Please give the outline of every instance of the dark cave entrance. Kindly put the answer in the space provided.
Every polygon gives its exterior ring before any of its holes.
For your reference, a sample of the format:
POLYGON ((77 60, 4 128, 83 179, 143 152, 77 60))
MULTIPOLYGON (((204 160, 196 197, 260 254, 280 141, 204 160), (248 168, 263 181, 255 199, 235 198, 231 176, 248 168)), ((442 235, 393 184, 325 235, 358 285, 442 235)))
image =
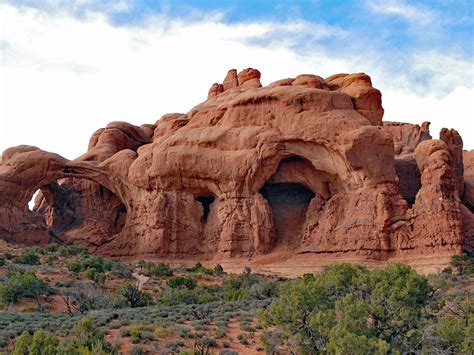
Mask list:
POLYGON ((200 195, 202 196, 198 196, 194 199, 197 201, 202 205, 203 209, 203 213, 200 219, 201 223, 206 223, 209 215, 211 204, 215 201, 215 197, 211 195, 200 195))
POLYGON ((400 193, 405 200, 408 204, 409 208, 411 208, 415 202, 417 193, 421 187, 421 174, 417 165, 415 159, 395 159, 395 165, 396 173, 399 179, 398 185, 400 193))
POLYGON ((301 183, 287 182, 267 183, 262 188, 260 192, 268 202, 272 210, 274 223, 276 234, 276 244, 292 247, 296 247, 304 224, 306 220, 306 213, 311 199, 315 197, 315 193, 301 183))

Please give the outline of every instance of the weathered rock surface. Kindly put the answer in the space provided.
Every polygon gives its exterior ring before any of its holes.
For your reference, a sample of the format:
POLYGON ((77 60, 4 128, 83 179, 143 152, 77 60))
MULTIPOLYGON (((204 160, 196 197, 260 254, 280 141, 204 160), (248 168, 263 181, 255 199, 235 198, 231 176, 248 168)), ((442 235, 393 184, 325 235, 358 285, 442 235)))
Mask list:
POLYGON ((154 124, 136 126, 116 121, 93 133, 87 153, 72 161, 34 147, 21 146, 8 149, 3 153, 0 168, 0 236, 8 241, 33 244, 58 240, 67 243, 82 243, 100 253, 117 256, 136 256, 148 254, 170 257, 228 258, 260 255, 280 251, 324 257, 330 255, 351 259, 382 260, 414 258, 420 255, 451 255, 473 246, 474 158, 471 152, 463 152, 461 136, 455 130, 442 130, 440 140, 431 139, 428 122, 422 126, 382 121, 383 111, 380 91, 373 87, 367 74, 338 74, 325 79, 309 74, 280 80, 262 88, 259 70, 248 68, 239 73, 235 70, 229 71, 223 82, 213 84, 206 100, 186 114, 167 114, 154 124), (34 206, 31 211, 27 204, 39 189, 34 206))

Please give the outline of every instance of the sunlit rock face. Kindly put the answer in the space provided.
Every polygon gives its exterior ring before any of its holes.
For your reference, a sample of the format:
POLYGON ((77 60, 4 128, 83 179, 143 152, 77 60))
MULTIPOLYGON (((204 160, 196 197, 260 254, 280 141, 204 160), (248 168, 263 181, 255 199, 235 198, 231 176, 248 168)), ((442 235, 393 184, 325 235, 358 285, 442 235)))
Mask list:
POLYGON ((317 258, 325 254, 339 255, 341 260, 355 258, 385 260, 431 254, 454 255, 473 245, 473 174, 472 153, 462 151, 462 139, 455 130, 443 130, 439 141, 431 138, 428 123, 417 125, 382 121, 383 111, 380 91, 373 87, 369 76, 363 73, 334 75, 326 79, 308 74, 280 80, 262 88, 259 70, 249 68, 239 72, 231 69, 222 83, 212 84, 206 100, 186 114, 167 114, 155 123, 136 126, 121 122, 114 122, 94 133, 86 153, 73 161, 31 146, 12 147, 3 153, 0 168, 0 236, 8 241, 32 244, 52 242, 81 243, 102 254, 117 256, 136 256, 148 254, 170 257, 228 258, 260 255, 282 250, 296 254, 311 253, 317 258), (34 203, 27 204, 38 189, 34 203))

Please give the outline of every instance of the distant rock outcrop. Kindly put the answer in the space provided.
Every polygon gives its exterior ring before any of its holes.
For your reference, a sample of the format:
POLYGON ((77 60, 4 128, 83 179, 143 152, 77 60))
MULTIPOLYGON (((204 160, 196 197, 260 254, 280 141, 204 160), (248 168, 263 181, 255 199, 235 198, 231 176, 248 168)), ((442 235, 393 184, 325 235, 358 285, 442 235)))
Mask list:
POLYGON ((431 138, 427 121, 422 126, 382 121, 383 111, 380 91, 373 87, 369 76, 363 73, 334 75, 326 79, 308 74, 280 80, 262 88, 259 70, 251 69, 229 71, 223 82, 212 84, 206 100, 186 114, 167 114, 155 123, 139 127, 116 121, 93 133, 87 153, 72 161, 34 147, 21 146, 8 149, 3 153, 0 168, 0 236, 8 241, 33 244, 56 240, 68 243, 81 243, 100 253, 115 256, 150 254, 169 257, 231 258, 241 256, 255 256, 282 250, 296 254, 337 255, 342 259, 404 260, 424 255, 452 255, 474 246, 474 152, 462 152, 462 140, 457 131, 443 129, 439 140, 431 138), (34 208, 27 204, 38 189, 34 208))

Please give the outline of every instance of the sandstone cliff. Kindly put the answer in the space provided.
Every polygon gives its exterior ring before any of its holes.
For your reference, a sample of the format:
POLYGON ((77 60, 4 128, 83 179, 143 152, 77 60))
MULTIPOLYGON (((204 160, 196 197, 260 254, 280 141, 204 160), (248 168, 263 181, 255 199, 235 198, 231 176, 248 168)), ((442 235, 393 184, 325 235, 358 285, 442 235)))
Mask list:
POLYGON ((55 240, 67 243, 80 242, 101 253, 115 256, 132 255, 151 255, 173 257, 228 258, 260 255, 284 250, 293 254, 330 255, 371 260, 389 260, 413 258, 417 255, 453 255, 473 246, 474 168, 472 152, 463 152, 461 136, 455 130, 442 130, 439 140, 431 138, 427 121, 422 126, 382 121, 383 111, 380 91, 373 87, 367 74, 338 74, 325 79, 309 74, 280 80, 262 88, 259 70, 249 68, 242 71, 230 70, 222 83, 212 84, 206 100, 186 114, 168 114, 153 124, 137 126, 115 121, 92 135, 87 153, 72 161, 31 146, 12 147, 3 153, 0 168, 0 236, 8 241, 33 244, 55 240), (28 209, 28 203, 38 189, 34 208, 28 209))

